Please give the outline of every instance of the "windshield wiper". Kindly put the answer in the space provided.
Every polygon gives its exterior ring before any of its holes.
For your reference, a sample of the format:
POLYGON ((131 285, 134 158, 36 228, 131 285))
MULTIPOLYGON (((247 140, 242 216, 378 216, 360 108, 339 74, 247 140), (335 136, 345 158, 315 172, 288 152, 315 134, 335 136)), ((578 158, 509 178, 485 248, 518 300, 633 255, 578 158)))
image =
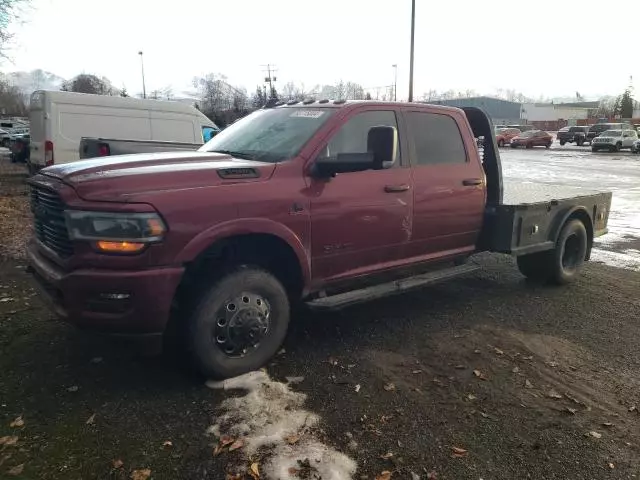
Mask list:
POLYGON ((211 153, 218 153, 225 154, 241 159, 251 160, 255 159, 255 155, 248 153, 239 151, 225 150, 212 150, 211 153))

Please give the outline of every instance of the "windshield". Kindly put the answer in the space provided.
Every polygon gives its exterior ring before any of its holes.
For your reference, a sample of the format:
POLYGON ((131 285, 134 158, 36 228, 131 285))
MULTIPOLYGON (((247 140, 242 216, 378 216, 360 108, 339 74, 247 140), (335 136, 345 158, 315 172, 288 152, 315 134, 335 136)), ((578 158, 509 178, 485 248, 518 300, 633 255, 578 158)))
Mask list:
POLYGON ((571 132, 582 132, 584 127, 572 127, 568 130, 571 132))
POLYGON ((611 128, 612 125, 610 124, 595 124, 589 129, 595 132, 602 132, 611 128))
POLYGON ((519 135, 521 137, 532 137, 537 132, 533 130, 525 132, 524 132, 519 135))
POLYGON ((247 116, 223 130, 198 150, 202 152, 214 152, 227 153, 233 156, 265 162, 279 162, 293 157, 298 154, 305 144, 333 113, 333 109, 303 108, 296 107, 292 108, 280 108, 259 110, 247 116))
POLYGON ((604 137, 609 136, 614 137, 618 137, 622 136, 622 131, 620 130, 606 130, 600 135, 604 137))

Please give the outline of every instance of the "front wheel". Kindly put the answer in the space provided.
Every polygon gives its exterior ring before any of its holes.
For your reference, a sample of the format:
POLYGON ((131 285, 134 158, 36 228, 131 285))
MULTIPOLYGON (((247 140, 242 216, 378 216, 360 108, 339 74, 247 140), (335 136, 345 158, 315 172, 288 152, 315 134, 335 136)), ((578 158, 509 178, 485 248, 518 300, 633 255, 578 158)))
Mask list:
POLYGON ((290 307, 286 290, 278 280, 270 273, 257 267, 244 266, 224 274, 204 292, 189 321, 186 340, 196 366, 200 372, 209 377, 218 378, 227 378, 236 376, 261 368, 275 354, 285 338, 290 318, 290 307))
POLYGON ((584 139, 580 138, 578 138, 576 144, 577 142, 577 146, 582 146, 584 143, 584 139))
POLYGON ((594 147, 592 147, 591 150, 593 153, 598 152, 599 149, 594 147))
POLYGON ((617 152, 621 152, 620 151, 622 147, 621 143, 617 142, 619 143, 616 143, 613 149, 613 151, 617 152))
POLYGON ((548 149, 551 147, 551 143, 549 143, 545 145, 545 148, 548 149))
POLYGON ((527 143, 526 145, 526 149, 531 149, 533 148, 533 144, 531 143, 527 143))
POLYGON ((559 142, 561 146, 564 146, 566 143, 567 142, 563 140, 559 140, 561 141, 559 142))

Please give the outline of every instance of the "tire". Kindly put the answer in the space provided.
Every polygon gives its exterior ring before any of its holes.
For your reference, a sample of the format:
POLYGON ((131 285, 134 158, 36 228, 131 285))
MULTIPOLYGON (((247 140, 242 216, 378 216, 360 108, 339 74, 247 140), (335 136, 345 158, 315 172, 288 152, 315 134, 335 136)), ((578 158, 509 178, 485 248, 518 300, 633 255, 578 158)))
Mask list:
POLYGON ((516 149, 517 147, 517 145, 513 144, 512 144, 509 146, 513 149, 516 149))
POLYGON ((551 143, 549 143, 545 145, 546 150, 547 149, 550 149, 551 145, 551 143))
POLYGON ((563 140, 559 140, 561 141, 559 142, 561 146, 564 146, 566 143, 567 142, 563 140))
POLYGON ((621 143, 619 142, 615 144, 614 151, 616 152, 620 152, 620 151, 622 147, 621 143))
POLYGON ((556 247, 552 250, 518 257, 517 262, 520 272, 529 279, 543 283, 551 283, 562 285, 570 283, 577 278, 586 259, 588 247, 588 235, 584 225, 579 219, 572 219, 565 224, 560 232, 556 243, 556 247))
POLYGON ((186 342, 196 368, 204 375, 210 378, 227 378, 237 376, 261 368, 278 350, 286 335, 290 317, 290 304, 285 288, 272 274, 260 268, 251 266, 242 266, 223 275, 203 292, 194 311, 188 321, 186 342), (265 336, 242 352, 243 343, 256 341, 246 339, 252 335, 265 336))
POLYGON ((591 150, 593 153, 598 152, 599 150, 598 148, 592 147, 591 150))
POLYGON ((526 145, 526 149, 531 149, 533 148, 533 144, 531 143, 527 143, 526 145))
POLYGON ((498 147, 504 147, 504 140, 499 140, 498 143, 498 147))
POLYGON ((578 138, 576 142, 577 146, 583 146, 583 145, 585 142, 583 138, 578 138))

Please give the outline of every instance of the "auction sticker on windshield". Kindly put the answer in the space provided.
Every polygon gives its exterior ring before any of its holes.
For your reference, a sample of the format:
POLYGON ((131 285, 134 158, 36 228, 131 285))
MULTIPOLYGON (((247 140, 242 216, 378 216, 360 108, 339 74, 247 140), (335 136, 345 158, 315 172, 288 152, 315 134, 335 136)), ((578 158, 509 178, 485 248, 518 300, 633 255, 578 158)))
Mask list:
POLYGON ((291 114, 290 117, 294 117, 311 118, 316 119, 321 117, 325 112, 318 110, 297 110, 291 114))

